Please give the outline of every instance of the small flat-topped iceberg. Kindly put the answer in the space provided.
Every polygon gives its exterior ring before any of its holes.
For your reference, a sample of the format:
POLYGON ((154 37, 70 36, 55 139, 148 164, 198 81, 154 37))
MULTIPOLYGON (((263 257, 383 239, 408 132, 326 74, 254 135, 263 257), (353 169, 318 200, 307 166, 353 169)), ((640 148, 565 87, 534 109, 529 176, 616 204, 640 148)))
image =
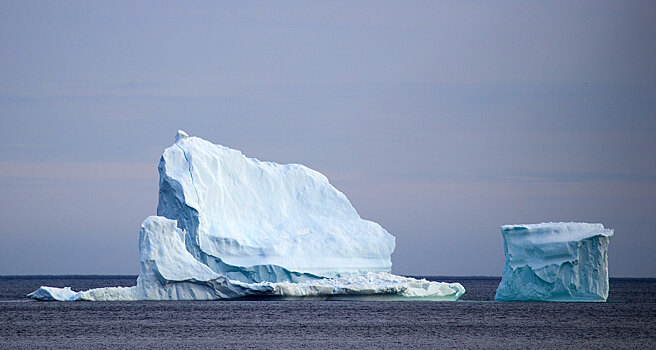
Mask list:
POLYGON ((502 280, 496 291, 495 301, 565 301, 602 302, 607 300, 609 288, 608 277, 608 261, 607 252, 610 239, 615 232, 611 229, 605 229, 602 224, 570 223, 545 223, 525 225, 507 225, 500 227, 504 239, 505 263, 502 280))
POLYGON ((139 238, 141 268, 136 286, 100 288, 77 292, 67 288, 42 287, 27 296, 41 300, 206 300, 248 297, 348 299, 455 301, 464 293, 464 288, 458 283, 443 283, 391 275, 391 257, 395 244, 394 237, 376 223, 361 219, 346 197, 329 183, 326 176, 299 164, 282 165, 245 157, 241 152, 211 143, 179 131, 174 144, 165 150, 159 164, 160 182, 158 215, 147 218, 142 225, 139 238))

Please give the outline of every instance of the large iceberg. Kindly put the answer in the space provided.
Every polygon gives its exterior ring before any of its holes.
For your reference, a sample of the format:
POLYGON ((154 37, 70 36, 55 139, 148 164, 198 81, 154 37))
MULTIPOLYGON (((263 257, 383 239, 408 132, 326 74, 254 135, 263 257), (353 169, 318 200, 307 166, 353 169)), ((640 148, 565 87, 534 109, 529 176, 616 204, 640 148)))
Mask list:
POLYGON ((100 288, 77 292, 67 288, 42 287, 28 296, 41 300, 108 300, 205 300, 247 297, 266 298, 319 298, 323 299, 362 298, 376 300, 425 300, 448 301, 457 300, 465 291, 460 283, 443 283, 391 275, 391 257, 395 244, 394 237, 376 223, 361 219, 346 197, 331 185, 325 176, 304 166, 295 164, 283 165, 245 157, 239 151, 217 145, 179 131, 174 144, 165 150, 159 164, 160 186, 157 216, 148 217, 142 225, 139 238, 141 268, 136 286, 100 288))
POLYGON ((608 262, 607 251, 610 239, 615 232, 611 229, 605 229, 602 224, 570 223, 545 223, 525 225, 507 225, 500 227, 504 239, 505 263, 502 280, 496 291, 495 301, 606 301, 609 289, 608 278, 608 262))

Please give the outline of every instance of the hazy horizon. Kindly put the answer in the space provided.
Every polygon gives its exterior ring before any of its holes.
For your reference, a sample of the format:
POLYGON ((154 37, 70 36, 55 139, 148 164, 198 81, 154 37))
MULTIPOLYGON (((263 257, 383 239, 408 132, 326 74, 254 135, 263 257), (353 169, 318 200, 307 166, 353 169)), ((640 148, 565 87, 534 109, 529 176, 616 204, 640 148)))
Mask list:
POLYGON ((158 183, 157 164, 164 149, 172 144, 177 130, 242 151, 246 156, 281 163, 300 163, 323 173, 347 197, 363 218, 377 222, 397 238, 392 272, 409 275, 462 276, 500 276, 505 261, 499 225, 562 221, 600 222, 616 231, 609 248, 610 277, 656 277, 656 88, 656 4, 648 1, 614 2, 610 1, 489 3, 364 1, 320 3, 246 3, 200 2, 189 5, 167 2, 0 2, 0 126, 4 132, 0 144, 0 223, 0 275, 89 274, 139 274, 138 233, 142 220, 156 213, 158 183))

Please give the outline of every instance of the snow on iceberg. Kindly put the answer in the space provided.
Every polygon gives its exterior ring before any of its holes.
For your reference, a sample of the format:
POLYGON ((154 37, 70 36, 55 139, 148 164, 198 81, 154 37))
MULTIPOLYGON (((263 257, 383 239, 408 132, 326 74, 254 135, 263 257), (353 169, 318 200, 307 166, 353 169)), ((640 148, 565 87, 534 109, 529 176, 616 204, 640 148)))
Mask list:
POLYGON ((158 215, 149 217, 142 224, 139 239, 141 269, 136 286, 99 288, 78 292, 65 288, 42 287, 27 296, 35 299, 68 301, 83 300, 101 301, 120 300, 208 300, 246 297, 269 298, 310 298, 333 299, 352 298, 378 300, 416 300, 455 301, 466 291, 459 283, 443 283, 397 276, 390 274, 394 237, 376 223, 361 219, 344 195, 333 187, 322 174, 301 165, 283 165, 247 158, 238 151, 214 144, 179 131, 174 145, 165 150, 159 164, 160 184, 158 215))
POLYGON ((496 291, 495 300, 504 301, 532 300, 537 301, 606 301, 609 291, 607 252, 610 239, 615 232, 611 229, 605 229, 602 224, 570 223, 545 223, 525 225, 507 225, 500 227, 504 239, 505 263, 502 280, 496 291))

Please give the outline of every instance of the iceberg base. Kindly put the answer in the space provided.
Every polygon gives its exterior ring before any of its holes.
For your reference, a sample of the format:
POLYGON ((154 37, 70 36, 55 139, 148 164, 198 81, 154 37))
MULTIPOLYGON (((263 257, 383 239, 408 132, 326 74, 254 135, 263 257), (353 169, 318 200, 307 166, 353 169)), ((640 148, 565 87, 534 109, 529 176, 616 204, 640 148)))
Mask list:
POLYGON ((466 292, 462 284, 437 282, 393 275, 388 273, 367 273, 367 274, 329 279, 320 279, 302 283, 280 282, 245 283, 231 280, 221 277, 206 281, 168 281, 162 284, 158 281, 146 281, 140 276, 135 287, 115 287, 99 288, 78 292, 72 291, 69 287, 59 288, 43 286, 27 296, 31 298, 44 301, 125 301, 148 300, 216 300, 245 298, 250 299, 302 300, 350 300, 373 301, 455 301, 466 292))

